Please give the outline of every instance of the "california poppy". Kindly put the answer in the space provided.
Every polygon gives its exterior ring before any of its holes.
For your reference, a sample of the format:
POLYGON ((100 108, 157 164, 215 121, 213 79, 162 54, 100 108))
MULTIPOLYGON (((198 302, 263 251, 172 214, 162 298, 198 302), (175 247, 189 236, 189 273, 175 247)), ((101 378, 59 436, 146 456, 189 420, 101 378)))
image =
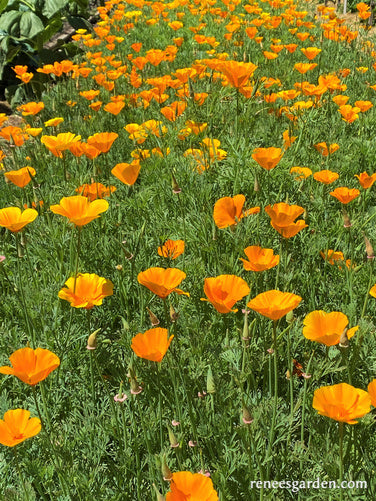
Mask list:
POLYGON ((127 185, 133 185, 136 181, 138 177, 141 168, 140 161, 135 159, 130 163, 120 163, 115 166, 110 172, 122 182, 127 185))
POLYGON ((259 272, 267 270, 272 268, 278 265, 280 259, 279 255, 275 255, 272 249, 263 248, 259 246, 248 246, 244 251, 248 259, 248 260, 241 258, 245 270, 250 271, 259 272))
POLYGON ((316 172, 312 175, 315 180, 324 184, 330 184, 332 183, 339 178, 339 174, 329 170, 324 170, 316 172))
POLYGON ((6 366, 0 367, 0 374, 7 374, 15 376, 28 385, 33 386, 46 379, 48 375, 60 365, 60 361, 59 357, 47 349, 38 348, 34 350, 29 347, 25 347, 16 351, 9 357, 12 367, 6 366))
POLYGON ((312 170, 306 167, 302 167, 296 166, 290 168, 290 174, 291 174, 295 175, 295 179, 298 180, 302 180, 307 178, 312 175, 312 170))
POLYGON ((113 143, 118 137, 118 133, 106 132, 101 133, 96 133, 92 136, 87 139, 87 144, 97 149, 101 153, 107 153, 110 149, 113 143))
POLYGON ((89 199, 90 203, 91 202, 99 198, 109 197, 112 192, 116 191, 116 187, 112 186, 107 187, 100 183, 94 183, 88 184, 84 184, 74 190, 81 195, 89 199))
POLYGON ((265 207, 265 211, 271 218, 271 226, 285 238, 290 238, 296 235, 299 231, 308 226, 303 219, 295 222, 293 221, 304 212, 303 208, 297 205, 290 205, 282 202, 272 205, 274 206, 269 205, 265 207))
POLYGON ((237 310, 232 310, 232 308, 236 302, 249 294, 250 289, 247 283, 241 278, 235 275, 219 275, 221 276, 207 278, 205 279, 204 288, 204 292, 208 299, 202 297, 201 300, 210 302, 219 313, 223 313, 236 312, 237 310))
POLYGON ((360 418, 367 414, 371 409, 371 397, 366 391, 354 387, 346 383, 342 383, 331 386, 322 387, 314 391, 313 408, 317 410, 319 415, 325 416, 340 422, 344 422, 350 424, 357 424, 356 418, 360 418))
POLYGON ((64 122, 64 118, 60 117, 56 117, 56 118, 51 119, 45 122, 44 121, 44 126, 47 127, 55 127, 64 122))
POLYGON ((273 320, 278 320, 298 306, 302 299, 301 297, 292 293, 284 292, 277 290, 270 290, 255 296, 247 305, 248 307, 266 317, 273 320))
POLYGON ((23 116, 35 115, 39 113, 40 111, 44 109, 45 106, 43 102, 30 102, 25 104, 18 107, 17 109, 21 111, 23 116))
POLYGON ((357 119, 359 118, 359 112, 362 110, 358 107, 353 107, 350 105, 345 105, 339 106, 339 111, 342 116, 342 120, 343 120, 348 123, 352 123, 357 119))
POLYGON ((192 473, 187 471, 173 472, 170 484, 170 490, 166 495, 166 501, 183 501, 187 500, 212 501, 218 501, 218 495, 213 486, 212 480, 201 473, 192 473))
POLYGON ((331 249, 329 249, 325 252, 321 251, 320 254, 321 256, 324 260, 329 262, 329 264, 333 265, 336 263, 340 262, 344 262, 348 268, 349 268, 351 264, 351 260, 349 259, 345 261, 345 259, 344 254, 340 251, 335 251, 331 249))
POLYGON ((81 140, 81 136, 77 136, 72 133, 68 132, 66 133, 61 133, 56 136, 45 136, 47 135, 41 137, 41 143, 45 145, 54 156, 62 158, 62 152, 69 149, 74 143, 81 140))
POLYGON ((59 205, 50 206, 50 210, 54 213, 67 217, 69 221, 77 226, 83 226, 95 219, 100 217, 99 215, 107 210, 109 206, 108 201, 100 199, 90 202, 88 198, 84 196, 76 195, 78 196, 64 197, 62 198, 59 205))
POLYGON ((172 292, 176 292, 179 294, 190 295, 176 287, 186 278, 186 274, 182 271, 176 268, 168 268, 166 269, 158 267, 153 268, 150 268, 138 274, 138 282, 146 287, 159 297, 164 299, 172 292))
POLYGON ((317 65, 317 63, 296 63, 294 66, 294 67, 299 73, 304 74, 311 70, 313 70, 317 65))
POLYGON ((270 147, 268 148, 257 148, 253 150, 252 157, 262 168, 269 171, 273 169, 279 162, 283 156, 281 148, 270 147))
MULTIPOLYGON (((340 312, 333 312, 327 313, 321 310, 317 310, 308 314, 303 321, 303 334, 307 339, 321 343, 327 346, 332 346, 337 345, 340 341, 341 336, 347 327, 349 321, 346 315, 340 312)), ((360 326, 356 326, 346 331, 347 338, 350 339, 358 330, 360 326)))
POLYGON ((38 215, 37 211, 33 209, 27 209, 22 212, 18 207, 9 207, 0 210, 0 226, 4 227, 13 232, 16 233, 23 229, 26 225, 35 220, 38 215))
POLYGON ((213 212, 213 216, 215 223, 218 228, 227 228, 225 227, 236 225, 243 217, 260 212, 260 207, 255 207, 245 211, 244 212, 243 208, 245 201, 245 195, 236 195, 233 197, 224 197, 220 199, 215 203, 213 212))
POLYGON ((360 191, 359 190, 354 188, 350 189, 346 187, 339 187, 334 190, 335 191, 330 192, 330 195, 336 198, 343 204, 347 204, 349 203, 360 195, 360 191))
POLYGON ((4 172, 4 176, 10 181, 18 187, 23 188, 27 185, 36 174, 36 170, 32 167, 28 166, 17 170, 7 171, 9 172, 4 172))
POLYGON ((337 143, 333 143, 328 146, 326 142, 322 142, 314 145, 315 149, 319 152, 324 156, 326 156, 330 155, 339 149, 340 147, 337 143))
POLYGON ((183 253, 184 251, 185 244, 183 240, 172 240, 168 239, 163 245, 163 246, 158 247, 158 255, 168 258, 175 259, 183 253))
POLYGON ((368 175, 367 172, 363 172, 359 175, 355 175, 363 189, 367 189, 371 187, 374 183, 376 180, 376 173, 372 174, 373 175, 368 175))
POLYGON ((376 407, 376 379, 374 379, 374 380, 370 382, 367 389, 371 399, 371 403, 373 407, 376 407))
POLYGON ((309 61, 312 61, 321 51, 322 50, 316 47, 308 47, 306 48, 302 48, 300 49, 302 53, 306 56, 309 61))
POLYGON ((133 337, 131 347, 134 352, 138 357, 157 362, 161 362, 166 353, 174 335, 168 336, 168 331, 166 328, 156 327, 143 332, 145 333, 140 333, 133 337))
POLYGON ((58 296, 61 299, 69 301, 72 307, 78 308, 91 309, 96 305, 101 305, 105 297, 113 295, 113 283, 109 280, 94 274, 85 273, 83 274, 79 273, 76 277, 70 277, 65 283, 65 287, 59 291, 58 296))
POLYGON ((41 423, 40 419, 36 417, 30 418, 30 413, 28 410, 20 409, 16 409, 12 410, 8 410, 4 415, 3 419, 0 420, 0 444, 10 447, 15 446, 23 441, 36 435, 41 431, 41 423))

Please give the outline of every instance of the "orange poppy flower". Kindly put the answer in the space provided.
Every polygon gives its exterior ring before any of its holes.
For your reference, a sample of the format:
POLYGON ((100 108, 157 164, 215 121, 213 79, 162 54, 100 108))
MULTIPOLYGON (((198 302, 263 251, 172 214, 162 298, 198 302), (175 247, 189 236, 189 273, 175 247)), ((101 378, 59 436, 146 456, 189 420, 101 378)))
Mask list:
POLYGON ((30 418, 30 413, 28 410, 20 409, 16 409, 12 410, 8 410, 4 415, 3 419, 0 420, 0 444, 10 447, 15 446, 23 441, 36 435, 41 431, 41 423, 40 419, 36 417, 30 418))
POLYGON ((262 168, 269 171, 273 169, 279 162, 282 158, 283 154, 281 148, 272 147, 267 148, 257 148, 253 150, 252 157, 262 168))
POLYGON ((165 299, 171 292, 175 292, 189 296, 189 294, 177 288, 178 285, 186 278, 186 274, 182 271, 176 268, 168 268, 166 269, 158 267, 152 267, 138 274, 138 282, 146 287, 159 297, 165 299))
POLYGON ((333 153, 339 149, 340 148, 338 144, 335 143, 331 144, 330 143, 329 149, 326 142, 321 142, 323 143, 318 143, 314 145, 315 149, 325 157, 333 153))
POLYGON ((376 298, 376 284, 370 289, 369 293, 371 296, 376 298))
POLYGON ((298 180, 306 179, 307 178, 312 175, 312 170, 306 167, 302 167, 297 166, 290 168, 290 174, 291 174, 295 175, 295 179, 298 180))
POLYGON ((359 112, 362 110, 358 107, 353 107, 350 105, 344 105, 340 106, 338 111, 340 112, 342 116, 342 120, 343 120, 348 123, 352 123, 357 119, 359 118, 359 112))
POLYGON ((265 207, 265 211, 271 218, 271 226, 285 238, 290 238, 294 236, 302 229, 308 226, 303 219, 294 222, 297 217, 304 213, 304 209, 297 205, 290 205, 282 202, 272 205, 274 206, 269 205, 265 207))
POLYGON ((315 180, 324 184, 330 184, 337 180, 339 178, 339 174, 336 173, 329 170, 323 170, 313 174, 313 177, 315 180))
POLYGON ((175 259, 179 256, 184 252, 185 244, 183 240, 172 240, 168 239, 161 247, 158 247, 158 255, 164 257, 172 259, 175 259))
POLYGON ((313 70, 317 65, 317 63, 296 63, 294 66, 294 67, 299 73, 304 74, 311 70, 313 70))
POLYGON ((288 44, 284 45, 284 48, 290 53, 294 53, 296 49, 299 46, 296 44, 288 44))
POLYGON ((103 109, 108 112, 116 116, 117 115, 118 115, 125 106, 125 103, 121 101, 117 101, 119 102, 111 102, 106 105, 103 109))
POLYGON ((173 472, 170 484, 170 490, 166 495, 166 501, 183 501, 187 500, 212 501, 218 501, 218 495, 213 486, 212 480, 201 473, 193 473, 186 471, 179 472, 173 472))
POLYGON ((242 218, 251 214, 255 214, 260 212, 260 207, 255 207, 250 209, 246 211, 243 210, 243 206, 245 202, 245 195, 236 195, 233 197, 224 197, 220 199, 215 203, 213 212, 213 216, 216 226, 221 229, 230 226, 236 225, 242 218))
POLYGON ((302 48, 300 49, 302 53, 306 56, 309 61, 313 60, 321 51, 321 49, 314 47, 309 47, 305 48, 302 48))
POLYGON ((344 422, 350 424, 357 424, 356 418, 364 417, 371 409, 371 398, 366 391, 356 388, 346 383, 342 383, 331 386, 322 387, 314 391, 313 408, 317 410, 319 415, 325 416, 340 422, 344 422))
POLYGON ((130 163, 120 163, 115 166, 110 172, 122 182, 127 185, 133 185, 136 181, 138 177, 141 167, 139 160, 135 159, 130 163))
POLYGON ((374 380, 370 382, 367 389, 371 399, 371 403, 373 407, 376 407, 376 379, 374 379, 374 380))
POLYGON ((267 51, 263 51, 263 53, 264 57, 268 60, 274 60, 274 59, 278 58, 278 54, 277 54, 274 52, 267 51))
POLYGON ((78 94, 90 101, 96 98, 100 93, 100 91, 98 90, 86 90, 88 91, 83 91, 78 94))
POLYGON ((101 199, 90 202, 88 198, 84 196, 76 195, 78 196, 63 197, 60 201, 59 205, 50 206, 50 210, 54 213, 67 217, 69 221, 77 226, 83 226, 95 219, 100 217, 99 215, 107 210, 109 206, 108 202, 101 199))
POLYGON ((349 98, 349 96, 341 95, 337 95, 332 98, 332 101, 339 106, 344 105, 348 102, 349 98))
POLYGON ((0 210, 0 226, 4 227, 13 232, 16 233, 23 229, 25 226, 35 220, 38 215, 37 211, 33 209, 26 209, 21 214, 21 209, 17 207, 9 207, 0 210))
POLYGON ((25 116, 33 115, 33 116, 37 114, 42 110, 43 110, 45 106, 43 102, 30 102, 25 104, 18 107, 17 110, 22 111, 22 115, 25 116))
POLYGON ((344 262, 349 269, 352 261, 349 259, 345 261, 345 259, 344 254, 340 251, 335 251, 331 249, 326 250, 325 252, 321 251, 320 254, 321 256, 324 260, 329 262, 329 264, 333 265, 339 262, 344 262))
POLYGON ((81 140, 81 136, 76 136, 72 133, 69 132, 65 133, 61 133, 56 136, 47 136, 45 135, 41 137, 41 143, 45 145, 54 156, 61 158, 63 157, 62 152, 69 149, 73 144, 81 140))
POLYGON ((286 151, 296 140, 298 136, 294 136, 290 135, 290 131, 288 129, 284 131, 282 135, 283 139, 283 146, 286 151))
POLYGON ((343 204, 347 204, 356 198, 360 195, 360 191, 357 189, 350 189, 346 187, 339 187, 334 190, 335 191, 330 192, 330 195, 336 198, 343 204))
POLYGON ((231 60, 232 61, 224 61, 220 63, 217 68, 226 78, 230 85, 236 88, 239 88, 245 85, 251 77, 257 68, 257 66, 252 63, 239 62, 231 60))
POLYGON ((97 133, 87 139, 87 144, 97 149, 101 153, 107 153, 110 149, 114 141, 118 138, 118 134, 112 132, 108 133, 107 131, 102 133, 97 133))
POLYGON ((9 172, 4 172, 4 176, 10 181, 18 187, 23 188, 30 182, 32 177, 36 176, 36 170, 32 167, 28 166, 17 170, 7 171, 9 172))
MULTIPOLYGON (((327 313, 321 310, 317 310, 308 314, 303 321, 303 335, 307 339, 321 343, 327 346, 333 346, 338 344, 342 334, 347 327, 349 321, 346 315, 340 312, 333 312, 327 313)), ((346 335, 349 340, 358 330, 360 326, 356 326, 347 330, 346 335)))
POLYGON ((248 307, 266 317, 273 320, 278 320, 297 307, 302 300, 301 297, 292 293, 284 292, 277 290, 270 290, 255 296, 247 305, 248 307))
POLYGON ((109 197, 112 192, 116 191, 116 187, 113 186, 107 187, 100 183, 93 183, 89 184, 84 184, 74 190, 81 195, 89 199, 90 203, 91 202, 99 198, 109 197))
POLYGON ((267 270, 272 268, 278 265, 280 259, 279 255, 275 255, 272 249, 263 248, 259 246, 248 246, 244 251, 248 259, 248 261, 242 258, 241 259, 245 270, 250 271, 259 272, 267 270))
POLYGON ((235 275, 219 275, 221 276, 207 278, 205 279, 204 288, 204 292, 208 299, 204 298, 201 298, 202 301, 210 302, 219 313, 237 312, 237 309, 232 310, 232 308, 236 302, 249 294, 250 289, 247 283, 241 278, 235 275))
POLYGON ((160 111, 164 116, 164 117, 170 121, 175 121, 177 117, 179 117, 184 111, 187 105, 186 101, 174 101, 168 106, 161 108, 160 111))
POLYGON ((372 174, 373 175, 368 175, 367 172, 363 172, 359 175, 355 175, 362 187, 362 188, 367 189, 371 187, 374 183, 376 180, 376 173, 372 174))
POLYGON ((16 351, 9 357, 12 367, 6 366, 0 367, 0 373, 5 374, 14 375, 22 381, 30 386, 34 386, 48 377, 48 375, 60 365, 60 358, 52 352, 46 349, 38 348, 34 350, 29 347, 24 347, 16 351))
POLYGON ((94 274, 85 273, 83 274, 79 273, 76 277, 70 277, 65 283, 65 287, 59 291, 58 296, 61 299, 66 300, 70 303, 72 307, 78 308, 91 309, 96 305, 101 305, 105 297, 113 295, 113 283, 109 280, 94 274))
POLYGON ((373 107, 373 106, 372 102, 368 101, 356 101, 355 103, 355 107, 359 108, 361 112, 364 112, 368 110, 373 107))
POLYGON ((139 333, 132 338, 131 348, 138 357, 155 362, 161 362, 167 351, 174 336, 175 335, 168 336, 168 331, 166 328, 156 327, 151 329, 150 329, 143 333, 139 333))

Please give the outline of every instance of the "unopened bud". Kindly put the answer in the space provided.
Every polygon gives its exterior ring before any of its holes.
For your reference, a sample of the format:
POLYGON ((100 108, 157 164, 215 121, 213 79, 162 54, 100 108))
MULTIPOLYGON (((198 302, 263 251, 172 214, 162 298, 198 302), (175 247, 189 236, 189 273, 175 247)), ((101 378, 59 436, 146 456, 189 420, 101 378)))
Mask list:
POLYGON ((153 487, 156 494, 156 497, 157 501, 165 501, 165 496, 162 495, 157 488, 153 482, 153 487))
POLYGON ((177 312, 176 311, 172 305, 171 303, 170 308, 170 316, 171 322, 173 322, 177 321, 178 317, 179 317, 179 313, 177 312))
POLYGON ((242 420, 244 424, 250 424, 253 422, 253 418, 248 408, 243 404, 242 407, 242 420))
POLYGON ((182 191, 173 173, 172 176, 172 190, 174 194, 178 194, 182 191))
POLYGON ((254 191, 256 192, 260 191, 260 186, 257 178, 255 175, 254 184, 254 191))
POLYGON ((147 310, 149 315, 150 321, 153 327, 159 325, 160 322, 156 315, 147 307, 146 308, 147 310))
POLYGON ((161 470, 163 478, 166 481, 170 481, 172 478, 172 473, 167 464, 166 457, 163 455, 161 463, 161 470))
POLYGON ((292 310, 287 313, 286 318, 287 323, 291 324, 294 320, 294 315, 292 310))
POLYGON ((131 394, 136 395, 142 392, 142 388, 139 384, 138 382, 132 366, 130 366, 129 369, 130 384, 130 388, 131 394))
POLYGON ((98 329, 89 335, 87 342, 87 349, 90 350, 95 350, 97 346, 97 335, 100 331, 102 329, 98 329))
POLYGON ((170 427, 168 426, 167 425, 169 438, 171 448, 175 448, 179 447, 179 442, 178 442, 174 433, 170 427))
POLYGON ((342 333, 340 338, 339 345, 342 348, 348 348, 349 346, 349 342, 347 334, 348 329, 346 328, 345 328, 342 333))
POLYGON ((346 211, 344 210, 342 214, 344 223, 344 227, 347 228, 351 227, 352 225, 351 221, 346 211))
POLYGON ((364 235, 365 246, 366 248, 367 258, 370 259, 374 259, 375 257, 374 251, 372 246, 368 238, 364 235))
POLYGON ((207 374, 207 393, 209 394, 213 394, 216 392, 213 374, 212 371, 211 366, 209 366, 207 374))

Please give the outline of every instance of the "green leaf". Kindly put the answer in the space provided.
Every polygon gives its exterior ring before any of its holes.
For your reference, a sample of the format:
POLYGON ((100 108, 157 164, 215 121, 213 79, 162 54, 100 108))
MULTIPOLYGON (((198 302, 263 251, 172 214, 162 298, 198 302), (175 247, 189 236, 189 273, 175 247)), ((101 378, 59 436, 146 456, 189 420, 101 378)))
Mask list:
POLYGON ((42 12, 45 17, 51 18, 63 8, 67 5, 68 1, 69 0, 46 0, 44 4, 44 7, 42 12))
POLYGON ((10 35, 19 36, 20 29, 19 25, 22 14, 23 13, 15 11, 11 11, 5 13, 0 16, 0 29, 3 30, 10 35))
POLYGON ((0 0, 0 13, 4 11, 3 10, 7 7, 8 3, 8 0, 0 0))
POLYGON ((30 11, 22 13, 20 24, 20 29, 21 35, 28 38, 32 38, 39 33, 44 30, 43 22, 37 15, 30 11))
POLYGON ((42 50, 43 46, 47 41, 51 39, 51 37, 61 29, 62 25, 62 20, 59 18, 53 18, 48 24, 44 29, 44 30, 38 33, 37 38, 37 46, 39 50, 42 50))

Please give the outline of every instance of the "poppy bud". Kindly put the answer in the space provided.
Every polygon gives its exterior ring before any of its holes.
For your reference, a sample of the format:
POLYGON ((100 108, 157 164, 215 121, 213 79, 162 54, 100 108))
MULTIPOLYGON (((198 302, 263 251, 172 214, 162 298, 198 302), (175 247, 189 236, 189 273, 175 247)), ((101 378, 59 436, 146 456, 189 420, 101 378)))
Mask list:
POLYGON ((99 329, 90 334, 87 341, 87 349, 90 350, 95 350, 97 346, 97 334, 99 333, 100 329, 99 329))
POLYGON ((173 322, 177 321, 178 317, 179 317, 179 313, 177 312, 176 311, 172 305, 170 305, 170 316, 171 322, 173 322))
POLYGON ((171 173, 172 177, 172 190, 174 194, 178 194, 182 191, 173 173, 172 175, 171 173))
POLYGON ((257 178, 255 175, 254 184, 254 190, 255 192, 259 192, 260 190, 260 186, 257 178))
POLYGON ((179 447, 179 443, 176 438, 175 435, 172 430, 169 426, 167 426, 168 430, 169 439, 171 448, 175 448, 179 447))
POLYGON ((347 334, 348 328, 345 328, 342 333, 340 338, 339 345, 342 348, 348 348, 349 346, 349 342, 347 334))
POLYGON ((294 315, 292 310, 287 313, 286 318, 287 323, 291 324, 294 320, 294 315))
POLYGON ((253 422, 253 418, 248 408, 243 404, 242 407, 242 420, 244 424, 250 424, 253 422))
POLYGON ((209 366, 207 374, 207 393, 210 394, 214 394, 216 390, 212 371, 211 366, 209 366))
POLYGON ((342 216, 343 214, 344 227, 347 228, 351 227, 352 225, 352 224, 348 215, 346 211, 344 209, 342 216))
POLYGON ((146 308, 147 310, 149 315, 150 321, 153 327, 159 325, 160 322, 156 315, 147 307, 146 308))
POLYGON ((172 473, 168 466, 166 461, 166 457, 164 455, 162 456, 161 469, 162 475, 164 480, 169 481, 172 479, 172 473))
POLYGON ((367 258, 370 259, 374 259, 375 257, 374 251, 372 246, 368 238, 364 235, 364 239, 366 248, 367 258))
POLYGON ((154 483, 153 482, 153 487, 155 491, 156 495, 157 501, 165 501, 165 496, 162 495, 158 490, 154 483))
POLYGON ((130 366, 129 369, 129 371, 131 394, 136 395, 142 392, 142 388, 138 383, 137 379, 132 366, 130 366))

